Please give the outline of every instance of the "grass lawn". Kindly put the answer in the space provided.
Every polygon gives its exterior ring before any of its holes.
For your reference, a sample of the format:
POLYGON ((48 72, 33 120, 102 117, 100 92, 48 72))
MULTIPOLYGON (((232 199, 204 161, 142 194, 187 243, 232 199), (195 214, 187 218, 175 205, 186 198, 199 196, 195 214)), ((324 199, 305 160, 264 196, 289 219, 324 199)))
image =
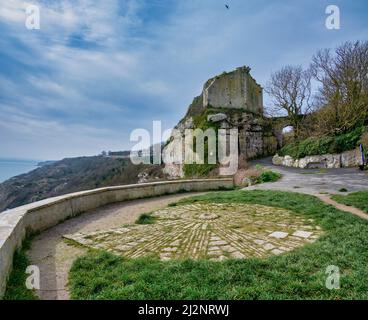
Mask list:
POLYGON ((255 203, 289 209, 308 218, 312 218, 324 229, 324 234, 318 241, 289 253, 264 259, 227 260, 220 262, 205 260, 181 260, 162 261, 152 258, 144 258, 133 260, 118 257, 106 252, 92 251, 75 261, 70 273, 69 280, 72 298, 77 299, 368 299, 368 222, 324 204, 315 197, 299 194, 274 191, 228 191, 194 197, 181 201, 176 205, 198 201, 215 202, 255 203), (330 265, 339 266, 341 275, 340 282, 341 290, 330 290, 325 287, 326 269, 330 265))
POLYGON ((353 206, 362 210, 368 213, 368 191, 359 191, 361 192, 357 192, 346 195, 347 196, 341 195, 335 195, 331 197, 336 201, 349 206, 353 206))

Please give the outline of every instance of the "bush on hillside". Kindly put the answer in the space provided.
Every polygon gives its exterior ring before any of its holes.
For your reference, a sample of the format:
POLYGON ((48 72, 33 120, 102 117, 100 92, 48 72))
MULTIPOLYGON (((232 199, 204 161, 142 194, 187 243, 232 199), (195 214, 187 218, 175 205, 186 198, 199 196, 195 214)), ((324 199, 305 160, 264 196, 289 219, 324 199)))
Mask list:
POLYGON ((326 154, 340 153, 346 151, 351 150, 359 146, 362 136, 366 128, 360 127, 348 133, 336 136, 329 136, 318 138, 314 137, 308 138, 304 140, 289 144, 283 147, 278 153, 280 156, 284 156, 288 155, 296 159, 302 158, 308 156, 326 154))

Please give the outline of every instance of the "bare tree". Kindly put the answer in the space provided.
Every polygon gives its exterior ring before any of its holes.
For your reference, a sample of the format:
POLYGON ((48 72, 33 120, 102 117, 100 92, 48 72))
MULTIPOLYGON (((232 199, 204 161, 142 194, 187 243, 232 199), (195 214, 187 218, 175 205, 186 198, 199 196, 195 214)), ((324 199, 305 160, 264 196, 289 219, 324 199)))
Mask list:
POLYGON ((367 119, 368 113, 367 95, 368 91, 368 42, 358 42, 346 42, 333 51, 329 49, 320 50, 313 56, 311 66, 311 71, 314 77, 321 85, 317 97, 321 109, 317 118, 320 129, 326 133, 338 133, 348 131, 354 127, 359 123, 367 119))
POLYGON ((270 80, 266 86, 265 90, 269 95, 272 101, 272 105, 270 111, 275 115, 286 115, 289 117, 290 123, 293 127, 294 139, 300 138, 301 124, 305 115, 309 112, 311 107, 309 102, 311 95, 311 74, 309 70, 305 70, 300 66, 285 66, 280 70, 272 74, 270 80))

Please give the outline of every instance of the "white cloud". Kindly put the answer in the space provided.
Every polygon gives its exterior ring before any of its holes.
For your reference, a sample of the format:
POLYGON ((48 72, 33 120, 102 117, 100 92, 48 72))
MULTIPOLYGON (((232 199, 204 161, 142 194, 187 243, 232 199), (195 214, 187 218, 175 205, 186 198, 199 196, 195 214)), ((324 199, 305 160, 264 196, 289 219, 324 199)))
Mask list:
POLYGON ((9 1, 2 1, 0 8, 0 19, 9 23, 22 23, 24 24, 26 16, 25 11, 27 5, 30 5, 27 2, 18 0, 11 0, 9 1))
MULTIPOLYGON (((95 150, 119 143, 120 149, 126 147, 130 130, 145 125, 154 118, 168 121, 168 126, 173 126, 184 113, 193 96, 200 93, 204 81, 218 73, 246 64, 251 65, 253 74, 261 84, 265 83, 271 71, 286 63, 303 63, 308 60, 311 52, 323 46, 327 38, 319 35, 315 16, 319 17, 316 5, 306 1, 299 5, 289 1, 276 1, 271 3, 264 0, 245 1, 231 0, 230 10, 225 10, 223 1, 205 0, 166 1, 156 0, 106 0, 102 1, 86 0, 41 0, 35 1, 3 0, 0 9, 0 28, 4 27, 3 35, 0 39, 0 52, 18 62, 17 70, 0 75, 0 109, 4 110, 0 115, 1 133, 16 141, 23 141, 16 132, 32 137, 32 130, 38 137, 52 133, 52 138, 34 144, 39 150, 44 149, 47 141, 66 145, 58 148, 65 153, 68 149, 67 142, 72 139, 73 146, 70 150, 76 151, 77 142, 80 143, 79 154, 90 152, 94 140, 95 150), (33 31, 27 30, 24 25, 24 6, 28 3, 39 4, 41 16, 41 30, 33 31), (91 142, 87 148, 83 142, 83 138, 91 142), (315 18, 310 21, 304 15, 315 18)), ((331 43, 342 40, 360 28, 328 38, 331 43)), ((1 141, 0 155, 5 152, 1 141)), ((44 153, 54 151, 51 146, 44 153)), ((6 150, 12 150, 9 142, 6 150)))

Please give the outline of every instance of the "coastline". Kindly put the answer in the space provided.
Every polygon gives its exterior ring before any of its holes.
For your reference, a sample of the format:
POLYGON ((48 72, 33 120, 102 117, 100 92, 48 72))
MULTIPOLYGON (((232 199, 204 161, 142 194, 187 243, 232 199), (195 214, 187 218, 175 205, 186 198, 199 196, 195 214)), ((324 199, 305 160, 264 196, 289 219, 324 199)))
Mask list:
POLYGON ((1 158, 0 159, 0 183, 2 183, 11 178, 19 175, 27 173, 39 167, 40 160, 21 159, 1 158))

